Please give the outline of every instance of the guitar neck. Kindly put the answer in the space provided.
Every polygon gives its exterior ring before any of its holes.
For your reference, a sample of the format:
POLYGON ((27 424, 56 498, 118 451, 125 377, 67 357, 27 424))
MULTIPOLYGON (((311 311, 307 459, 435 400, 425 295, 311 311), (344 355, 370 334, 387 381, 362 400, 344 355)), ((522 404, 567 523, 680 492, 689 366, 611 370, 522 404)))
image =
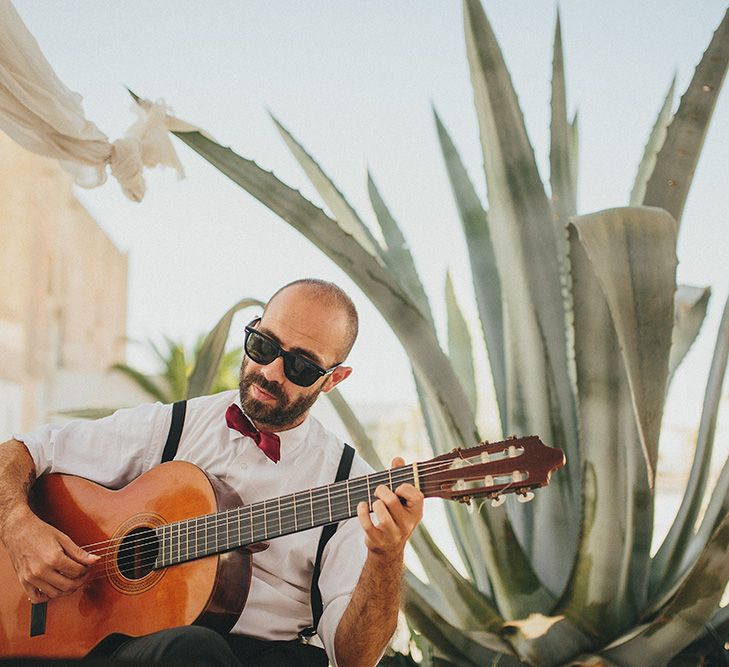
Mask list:
POLYGON ((393 490, 403 483, 415 484, 418 464, 382 471, 316 488, 301 491, 228 510, 168 524, 155 528, 160 549, 154 565, 157 569, 283 536, 342 521, 356 515, 358 503, 365 502, 370 510, 375 499, 375 489, 382 484, 393 490))

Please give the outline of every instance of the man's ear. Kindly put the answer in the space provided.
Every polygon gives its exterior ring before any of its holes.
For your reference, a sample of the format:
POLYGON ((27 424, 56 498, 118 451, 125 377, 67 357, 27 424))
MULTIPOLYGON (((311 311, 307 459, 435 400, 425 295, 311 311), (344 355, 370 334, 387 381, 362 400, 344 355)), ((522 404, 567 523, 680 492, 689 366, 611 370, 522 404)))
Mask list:
POLYGON ((352 367, 343 366, 339 366, 332 371, 332 372, 326 379, 326 380, 322 387, 323 392, 327 393, 333 389, 337 385, 349 376, 352 372, 352 367))

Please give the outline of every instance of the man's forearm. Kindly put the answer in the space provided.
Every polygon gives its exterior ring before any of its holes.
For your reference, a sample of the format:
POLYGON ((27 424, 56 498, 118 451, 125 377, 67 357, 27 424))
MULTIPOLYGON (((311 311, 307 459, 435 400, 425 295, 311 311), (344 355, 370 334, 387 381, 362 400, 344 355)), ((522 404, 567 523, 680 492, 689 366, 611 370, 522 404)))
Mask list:
POLYGON ((373 667, 376 663, 395 631, 400 600, 401 584, 403 567, 402 554, 392 559, 382 559, 370 553, 366 561, 351 600, 338 626, 335 637, 335 648, 337 664, 341 667, 373 667))
POLYGON ((4 534, 6 527, 16 515, 29 510, 27 500, 29 490, 35 479, 35 465, 25 445, 17 440, 11 440, 0 444, 0 540, 4 540, 4 534))

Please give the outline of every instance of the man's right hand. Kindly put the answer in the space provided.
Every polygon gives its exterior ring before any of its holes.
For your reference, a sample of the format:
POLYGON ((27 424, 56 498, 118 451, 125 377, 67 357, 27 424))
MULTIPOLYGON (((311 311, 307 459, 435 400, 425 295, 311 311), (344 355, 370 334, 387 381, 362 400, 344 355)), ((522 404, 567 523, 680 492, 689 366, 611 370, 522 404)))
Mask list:
POLYGON ((24 508, 9 517, 5 524, 2 537, 20 582, 31 603, 38 603, 73 593, 83 584, 89 572, 90 566, 97 562, 100 557, 85 551, 73 542, 68 536, 40 519, 29 509, 24 508))

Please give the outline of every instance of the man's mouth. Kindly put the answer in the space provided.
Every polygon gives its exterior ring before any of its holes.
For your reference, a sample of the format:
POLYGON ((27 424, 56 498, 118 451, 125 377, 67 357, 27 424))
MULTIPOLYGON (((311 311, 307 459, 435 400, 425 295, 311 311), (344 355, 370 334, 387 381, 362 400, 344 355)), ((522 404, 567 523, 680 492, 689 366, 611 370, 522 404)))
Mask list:
POLYGON ((263 401, 275 401, 279 400, 276 397, 262 389, 258 384, 252 383, 251 388, 253 391, 253 396, 256 400, 263 401))

